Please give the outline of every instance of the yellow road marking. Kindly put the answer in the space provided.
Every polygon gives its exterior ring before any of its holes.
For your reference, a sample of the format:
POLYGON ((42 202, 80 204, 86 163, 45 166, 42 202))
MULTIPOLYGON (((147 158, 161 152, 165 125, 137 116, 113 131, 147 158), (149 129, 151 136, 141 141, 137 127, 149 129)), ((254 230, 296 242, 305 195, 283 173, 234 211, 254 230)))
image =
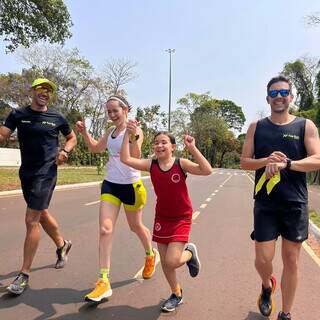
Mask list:
POLYGON ((311 257, 320 268, 320 258, 316 255, 311 247, 305 242, 302 245, 302 246, 305 250, 311 257))

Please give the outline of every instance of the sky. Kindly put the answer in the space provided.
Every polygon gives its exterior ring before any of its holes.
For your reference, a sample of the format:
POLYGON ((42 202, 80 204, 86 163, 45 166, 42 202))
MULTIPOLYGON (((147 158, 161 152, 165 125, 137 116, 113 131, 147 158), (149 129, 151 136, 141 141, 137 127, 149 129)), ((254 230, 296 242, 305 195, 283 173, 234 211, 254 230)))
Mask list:
MULTIPOLYGON (((172 47, 176 50, 172 57, 172 110, 178 108, 176 101, 189 92, 202 93, 209 91, 214 98, 231 100, 241 107, 247 120, 243 129, 244 133, 250 123, 258 118, 261 112, 268 114, 269 108, 265 100, 267 81, 281 71, 285 63, 306 56, 320 58, 320 27, 309 27, 305 22, 304 16, 320 11, 320 2, 312 0, 241 0, 218 1, 214 0, 134 0, 126 0, 108 1, 104 0, 78 1, 67 0, 66 3, 74 25, 71 30, 74 35, 64 43, 67 48, 78 48, 81 55, 89 60, 94 67, 99 68, 109 59, 125 58, 137 63, 136 72, 139 76, 124 87, 128 94, 128 100, 134 107, 140 107, 160 104, 163 111, 168 111, 168 103, 169 55, 165 50, 172 47)), ((4 44, 0 43, 0 73, 21 71, 22 67, 13 54, 6 54, 4 44)))

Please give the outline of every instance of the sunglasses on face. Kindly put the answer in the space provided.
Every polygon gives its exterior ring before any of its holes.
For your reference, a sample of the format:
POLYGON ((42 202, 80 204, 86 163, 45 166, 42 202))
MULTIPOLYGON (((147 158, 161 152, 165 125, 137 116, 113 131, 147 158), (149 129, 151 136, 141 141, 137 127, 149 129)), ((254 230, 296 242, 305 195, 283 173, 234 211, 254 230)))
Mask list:
POLYGON ((281 97, 285 97, 289 96, 290 92, 290 90, 288 89, 282 89, 278 90, 271 90, 268 92, 268 96, 272 98, 276 98, 280 92, 281 97))
POLYGON ((47 94, 51 95, 53 92, 51 88, 39 86, 37 87, 35 87, 35 91, 40 94, 47 94))

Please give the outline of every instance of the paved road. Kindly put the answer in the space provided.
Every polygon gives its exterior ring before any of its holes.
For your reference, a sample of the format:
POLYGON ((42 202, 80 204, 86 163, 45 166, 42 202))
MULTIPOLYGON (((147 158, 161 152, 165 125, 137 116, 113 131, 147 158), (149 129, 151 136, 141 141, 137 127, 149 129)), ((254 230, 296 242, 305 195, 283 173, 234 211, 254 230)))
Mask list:
MULTIPOLYGON (((98 186, 69 190, 56 191, 50 208, 57 218, 66 237, 72 240, 73 246, 67 268, 59 271, 53 268, 55 260, 55 247, 43 231, 39 249, 34 262, 29 289, 21 296, 14 298, 4 293, 4 288, 13 278, 20 266, 24 233, 24 204, 22 196, 0 197, 0 249, 0 316, 0 320, 25 319, 45 319, 66 320, 81 319, 150 320, 171 318, 179 320, 206 320, 210 319, 229 320, 260 320, 265 319, 257 313, 256 300, 261 286, 253 265, 254 244, 248 239, 252 228, 252 197, 253 184, 249 177, 241 170, 218 170, 209 177, 189 177, 188 182, 195 213, 191 240, 198 245, 203 267, 199 278, 191 279, 186 268, 181 268, 179 274, 184 292, 184 304, 173 314, 160 314, 159 309, 160 304, 170 293, 160 267, 152 279, 145 281, 134 278, 142 266, 144 253, 136 237, 129 230, 122 213, 117 224, 113 251, 111 272, 114 294, 111 300, 96 307, 83 302, 83 297, 94 284, 97 276, 98 210, 98 186)), ((320 319, 320 267, 304 249, 301 256, 301 271, 299 289, 296 296, 296 303, 293 311, 294 319, 303 319, 316 320, 320 319)), ((148 227, 152 227, 153 217, 154 197, 150 180, 144 180, 149 194, 148 204, 144 211, 144 221, 148 227)), ((278 252, 275 262, 275 274, 280 281, 281 265, 278 252)), ((276 291, 276 303, 280 306, 280 290, 276 291)))

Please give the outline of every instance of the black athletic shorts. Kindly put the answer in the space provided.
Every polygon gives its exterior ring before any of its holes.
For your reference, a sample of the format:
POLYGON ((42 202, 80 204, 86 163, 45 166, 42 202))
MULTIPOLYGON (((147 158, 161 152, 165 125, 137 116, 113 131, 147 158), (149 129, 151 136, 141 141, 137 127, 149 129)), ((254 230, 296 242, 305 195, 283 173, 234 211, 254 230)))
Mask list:
POLYGON ((268 241, 277 239, 279 235, 290 241, 297 242, 302 242, 308 238, 308 230, 309 222, 308 207, 308 203, 290 202, 277 203, 269 201, 260 201, 256 200, 254 204, 254 230, 250 237, 258 242, 268 241))
POLYGON ((32 176, 28 177, 20 175, 21 185, 24 197, 28 207, 31 209, 40 211, 48 208, 56 183, 57 179, 57 175, 53 176, 45 176, 41 175, 37 176, 32 176))

